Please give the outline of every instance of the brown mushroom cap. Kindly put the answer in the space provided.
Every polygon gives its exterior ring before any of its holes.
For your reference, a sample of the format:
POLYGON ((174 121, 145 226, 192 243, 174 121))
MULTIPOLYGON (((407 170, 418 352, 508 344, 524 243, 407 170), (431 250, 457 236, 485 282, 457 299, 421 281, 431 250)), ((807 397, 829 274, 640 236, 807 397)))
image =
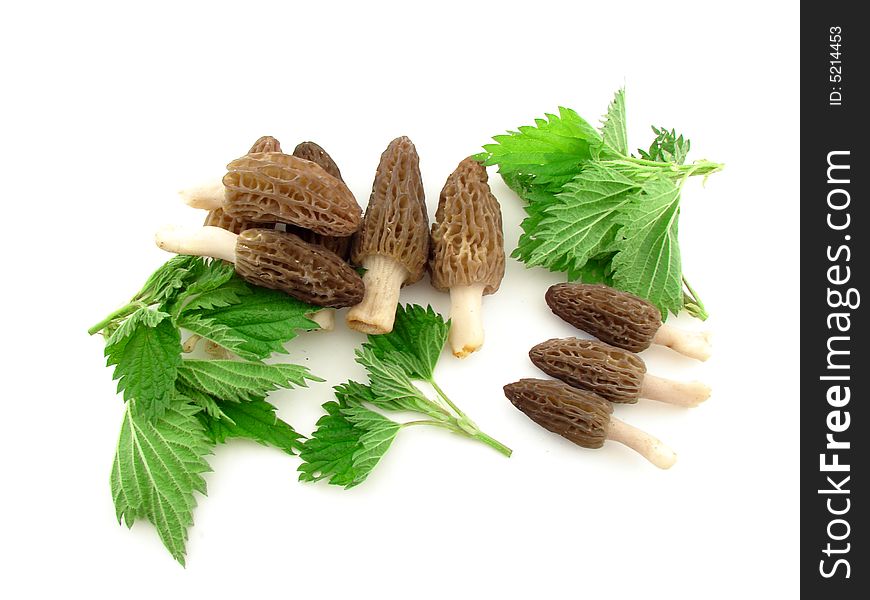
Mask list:
POLYGON ((595 393, 609 401, 617 403, 636 403, 640 395, 646 369, 644 361, 637 355, 602 342, 575 338, 552 339, 537 345, 530 350, 529 355, 532 362, 544 372, 565 382, 574 387, 595 393))
MULTIPOLYGON (((322 235, 303 228, 292 226, 292 228, 288 227, 288 231, 297 235, 305 241, 322 246, 335 253, 343 259, 348 259, 352 238, 348 236, 339 237, 322 235)), ((332 176, 343 181, 340 171, 336 163, 324 149, 314 142, 306 141, 297 145, 292 155, 316 163, 332 176)))
POLYGON ((352 262, 361 265, 366 256, 377 255, 391 257, 405 267, 409 274, 404 284, 411 284, 422 278, 428 256, 429 239, 428 220, 418 155, 410 138, 401 137, 392 141, 382 155, 377 170, 369 203, 360 229, 355 239, 352 250, 352 262))
POLYGON ((222 208, 215 208, 208 212, 203 224, 205 226, 213 226, 222 228, 237 234, 250 227, 250 223, 228 216, 222 208))
MULTIPOLYGON (((222 228, 237 234, 245 229, 253 227, 246 221, 228 216, 221 207, 210 210, 203 224, 205 226, 214 226, 222 228)), ((248 154, 260 152, 281 152, 280 142, 272 136, 262 136, 253 144, 248 154)))
POLYGON ((656 333, 662 324, 660 311, 654 305, 635 295, 600 284, 562 283, 551 286, 546 293, 545 298, 548 305, 555 314, 575 327, 588 333, 609 344, 634 352, 639 352, 649 347, 656 333))
POLYGON ((328 173, 341 181, 344 181, 337 165, 330 155, 319 145, 310 141, 305 141, 297 145, 293 152, 294 156, 316 163, 328 173))
POLYGON ((432 242, 430 266, 433 286, 444 292, 455 286, 466 286, 480 283, 485 284, 484 294, 492 294, 498 289, 505 272, 505 258, 501 207, 489 188, 486 169, 470 156, 461 162, 453 173, 449 176, 441 193, 432 232, 432 242))
POLYGON ((250 222, 280 222, 299 226, 325 235, 346 236, 353 234, 360 225, 361 210, 349 189, 343 182, 330 175, 318 165, 307 160, 277 152, 247 154, 229 163, 223 182, 226 189, 225 211, 229 216, 250 222))
POLYGON ((262 136, 254 143, 248 153, 248 154, 252 154, 264 152, 282 152, 280 142, 275 138, 271 136, 262 136))
POLYGON ((581 446, 589 448, 600 448, 607 438, 612 410, 611 404, 596 394, 574 388, 560 381, 533 379, 528 378, 504 386, 504 394, 517 408, 538 424, 552 432, 556 433, 581 446))
POLYGON ((363 299, 364 286, 360 275, 338 256, 322 247, 310 244, 292 234, 266 229, 247 229, 239 235, 236 245, 236 272, 246 280, 255 285, 280 290, 302 301, 319 306, 338 308, 357 304, 363 299))

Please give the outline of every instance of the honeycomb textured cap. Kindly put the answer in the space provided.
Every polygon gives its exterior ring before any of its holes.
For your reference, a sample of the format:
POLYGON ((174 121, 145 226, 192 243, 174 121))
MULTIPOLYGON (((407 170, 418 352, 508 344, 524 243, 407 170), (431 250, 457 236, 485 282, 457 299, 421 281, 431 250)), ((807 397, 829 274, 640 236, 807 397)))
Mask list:
POLYGON ((296 226, 288 225, 287 232, 294 234, 304 241, 323 247, 339 256, 343 260, 347 261, 352 240, 352 236, 339 237, 322 235, 296 226))
POLYGON ((484 294, 492 294, 499 288, 505 269, 505 259, 502 215, 499 203, 490 190, 486 168, 469 156, 461 162, 457 168, 448 178, 441 192, 432 231, 430 268, 433 286, 442 291, 457 286, 485 284, 484 294))
POLYGON ((548 340, 533 347, 529 353, 530 360, 544 372, 576 388, 588 390, 614 403, 635 403, 640 395, 646 368, 642 359, 633 353, 599 341, 570 338, 548 340))
POLYGON ((297 145, 293 152, 293 156, 313 162, 318 165, 331 175, 343 182, 344 181, 337 165, 330 155, 319 145, 310 141, 305 141, 297 145))
POLYGON ((352 251, 352 259, 355 264, 361 264, 366 257, 373 255, 389 256, 403 265, 409 274, 404 284, 411 284, 422 278, 428 257, 429 239, 429 227, 424 192, 416 148, 409 138, 401 137, 392 141, 381 156, 374 181, 372 192, 362 225, 356 236, 352 251))
POLYGON ((236 272, 247 281, 255 285, 282 291, 302 301, 319 306, 337 308, 355 305, 363 299, 364 285, 359 275, 338 256, 322 247, 307 243, 294 234, 266 229, 247 229, 240 234, 236 246, 236 272))
POLYGON ((275 138, 271 136, 262 136, 254 143, 248 152, 248 154, 271 152, 282 152, 280 142, 275 138))
POLYGON ((654 305, 639 297, 601 284, 563 283, 551 286, 546 293, 545 298, 548 305, 555 314, 575 327, 588 333, 609 344, 634 352, 639 352, 649 347, 661 324, 661 313, 654 305))
POLYGON ((208 212, 203 224, 205 226, 212 226, 219 227, 237 234, 241 233, 242 231, 251 227, 250 224, 245 221, 228 216, 222 208, 217 208, 208 212))
POLYGON ((232 217, 253 223, 278 222, 295 225, 324 235, 349 236, 358 229, 361 218, 361 210, 351 192, 343 182, 330 175, 318 165, 307 160, 277 152, 249 154, 233 161, 227 167, 228 171, 223 180, 226 191, 226 198, 223 207, 226 213, 232 217))
POLYGON ((600 448, 606 440, 613 406, 602 398, 591 392, 574 388, 560 381, 535 379, 524 379, 504 386, 504 394, 516 407, 539 425, 552 432, 556 433, 581 446, 589 448, 600 448))

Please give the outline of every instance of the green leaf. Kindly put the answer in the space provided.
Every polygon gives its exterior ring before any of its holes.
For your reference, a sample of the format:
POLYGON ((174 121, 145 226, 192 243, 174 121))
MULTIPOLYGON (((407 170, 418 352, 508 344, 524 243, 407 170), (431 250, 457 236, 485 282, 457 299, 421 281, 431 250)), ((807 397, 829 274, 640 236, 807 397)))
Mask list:
POLYGON ((612 261, 614 271, 613 278, 616 287, 647 299, 661 309, 663 319, 667 318, 668 311, 678 313, 684 302, 678 232, 680 188, 664 179, 651 182, 645 186, 642 200, 619 219, 623 226, 619 233, 617 244, 619 251, 612 261))
POLYGON ((173 398, 175 393, 174 383, 180 362, 181 346, 179 333, 169 320, 160 320, 156 326, 152 327, 140 323, 129 335, 106 347, 107 366, 116 365, 112 377, 118 381, 118 392, 123 391, 125 401, 130 402, 136 399, 136 409, 147 415, 156 416, 161 415, 173 398))
MULTIPOLYGON (((245 296, 240 303, 229 306, 185 312, 179 324, 184 327, 188 327, 189 319, 207 319, 214 332, 219 330, 223 340, 243 340, 224 347, 249 360, 268 358, 272 353, 287 353, 284 344, 295 337, 300 330, 310 330, 319 328, 316 323, 305 316, 320 309, 297 300, 281 292, 250 286, 250 294, 245 296)), ((222 341, 201 333, 199 334, 223 346, 222 341)))
POLYGON ((612 149, 615 154, 623 156, 627 156, 629 152, 628 148, 627 135, 625 99, 625 91, 622 87, 615 94, 602 123, 601 132, 603 140, 605 145, 612 149))
POLYGON ((474 157, 488 166, 497 164, 503 177, 522 176, 526 183, 556 191, 565 183, 573 178, 581 166, 597 157, 602 144, 600 134, 573 110, 559 107, 559 115, 546 114, 546 119, 536 119, 536 125, 519 127, 517 131, 492 137, 496 143, 484 145, 485 152, 474 157))
POLYGON ((254 361, 264 358, 259 352, 253 352, 249 350, 250 346, 248 341, 228 326, 217 323, 214 319, 205 318, 199 313, 194 312, 189 314, 183 313, 177 321, 177 325, 213 342, 247 360, 254 361))
POLYGON ((425 308, 417 305, 398 306, 393 329, 390 333, 381 335, 369 335, 363 346, 381 360, 388 360, 403 368, 410 379, 431 380, 438 360, 448 335, 449 325, 429 306, 425 308))
POLYGON ((252 440, 263 445, 275 447, 291 455, 302 449, 304 437, 276 415, 276 407, 265 400, 256 400, 243 403, 219 402, 219 406, 223 416, 217 418, 204 412, 198 415, 212 443, 224 443, 231 438, 240 438, 252 440))
POLYGON ((144 518, 154 524, 163 543, 175 559, 184 566, 187 530, 193 523, 192 512, 196 504, 194 492, 206 494, 206 484, 201 474, 211 470, 204 458, 210 451, 211 447, 200 423, 195 416, 197 409, 189 405, 173 404, 160 418, 149 420, 138 414, 132 402, 127 404, 111 474, 111 488, 118 521, 131 527, 136 519, 144 518))
POLYGON ((656 136, 650 146, 648 151, 638 150, 642 159, 658 162, 670 162, 681 165, 684 164, 691 146, 690 140, 685 139, 683 135, 677 136, 674 129, 668 130, 664 128, 658 128, 653 125, 652 129, 656 136))
POLYGON ((401 425, 361 406, 342 405, 336 402, 328 402, 322 406, 328 414, 319 419, 312 437, 306 440, 300 453, 303 462, 298 468, 300 481, 316 481, 328 478, 330 484, 343 486, 349 488, 363 482, 387 450, 400 429, 401 425))
MULTIPOLYGON (((281 388, 291 388, 295 386, 307 386, 306 380, 319 381, 323 380, 311 374, 306 367, 289 364, 281 364, 269 365, 228 360, 183 360, 177 370, 178 378, 181 383, 227 402, 250 402, 264 399, 269 392, 281 388)), ((226 406, 221 408, 226 412, 226 406)))
MULTIPOLYGON (((369 348, 363 347, 355 352, 357 362, 365 367, 369 376, 371 396, 365 400, 378 407, 387 410, 406 410, 420 412, 440 419, 445 417, 445 412, 430 400, 415 386, 405 370, 397 362, 401 355, 394 352, 389 353, 385 360, 378 358, 369 348)), ((357 399, 362 399, 361 394, 357 399)))
POLYGON ((164 319, 170 316, 168 313, 150 308, 146 307, 141 307, 128 316, 121 324, 108 338, 106 342, 107 346, 116 345, 133 334, 140 327, 155 327, 164 319))
POLYGON ((205 268, 205 259, 200 257, 185 255, 176 255, 155 271, 148 279, 140 292, 133 299, 149 303, 161 303, 170 301, 174 298, 178 290, 188 282, 196 278, 205 268))
POLYGON ((238 304, 244 301, 244 297, 251 294, 251 287, 239 277, 233 277, 216 288, 199 293, 188 301, 183 307, 182 312, 191 312, 200 309, 210 309, 221 308, 233 305, 238 304))
POLYGON ((521 237, 519 245, 514 254, 529 266, 542 265, 552 270, 580 273, 589 259, 613 251, 615 237, 620 225, 619 214, 637 202, 640 190, 640 185, 614 170, 600 164, 589 165, 565 186, 562 192, 555 196, 555 202, 543 209, 543 214, 531 217, 538 220, 537 226, 521 237))

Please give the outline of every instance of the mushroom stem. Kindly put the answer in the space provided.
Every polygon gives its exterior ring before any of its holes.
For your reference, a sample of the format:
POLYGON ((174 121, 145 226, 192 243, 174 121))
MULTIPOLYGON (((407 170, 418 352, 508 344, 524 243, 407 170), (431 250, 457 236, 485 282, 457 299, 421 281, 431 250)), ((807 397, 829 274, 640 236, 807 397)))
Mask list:
POLYGON ((222 180, 216 180, 191 188, 181 190, 179 194, 184 202, 191 207, 200 209, 211 210, 221 207, 223 204, 225 196, 225 189, 222 180))
POLYGON ((662 324, 653 338, 653 343, 671 348, 677 352, 684 355, 698 360, 705 361, 711 356, 712 350, 709 332, 691 332, 672 327, 666 324, 662 324))
POLYGON ((639 453, 656 466, 662 469, 669 469, 676 461, 676 454, 669 448, 656 438, 614 417, 611 417, 607 438, 623 444, 639 453))
POLYGON ((449 342, 454 356, 464 358, 477 350, 483 345, 484 339, 481 304, 485 285, 481 283, 467 286, 455 286, 450 288, 451 306, 451 325, 449 333, 449 342))
POLYGON ((319 325, 319 329, 314 329, 311 331, 322 331, 326 332, 333 331, 335 327, 335 309, 329 308, 325 308, 311 313, 306 313, 305 317, 319 325))
POLYGON ((363 301, 351 308, 345 320, 350 328, 366 334, 384 334, 392 331, 401 287, 409 274, 407 269, 392 257, 381 255, 371 255, 363 259, 362 265, 366 270, 363 279, 365 290, 363 301))
POLYGON ((192 353, 196 348, 198 344, 202 338, 199 334, 191 334, 187 339, 182 345, 182 353, 192 353))
POLYGON ((711 393, 710 387, 700 381, 684 382, 675 381, 646 374, 643 381, 640 396, 644 398, 686 407, 694 407, 708 399, 711 393))
POLYGON ((155 234, 155 242, 161 249, 179 254, 214 257, 232 262, 236 262, 236 254, 235 250, 238 235, 222 228, 211 226, 205 226, 197 230, 184 229, 173 226, 165 226, 155 234))
POLYGON ((205 348, 206 353, 213 357, 218 359, 225 360, 231 359, 231 353, 227 349, 223 347, 211 340, 206 339, 205 348))

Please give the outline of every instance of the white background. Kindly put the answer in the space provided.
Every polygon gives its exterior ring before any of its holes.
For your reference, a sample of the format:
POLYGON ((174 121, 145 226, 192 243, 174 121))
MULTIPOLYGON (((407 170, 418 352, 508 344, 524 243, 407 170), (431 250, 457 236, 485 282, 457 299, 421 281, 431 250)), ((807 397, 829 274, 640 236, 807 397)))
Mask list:
MULTIPOLYGON (((6 597, 181 598, 234 596, 392 598, 601 596, 668 598, 797 597, 798 566, 798 164, 798 9, 794 3, 537 2, 392 3, 106 3, 19 3, 5 8, 0 33, 4 91, 0 100, 4 219, 3 327, 1 595, 6 597), (175 191, 213 176, 262 134, 276 135, 289 150, 300 140, 316 140, 332 154, 358 200, 365 204, 380 152, 394 136, 409 135, 418 147, 431 215, 448 172, 492 136, 566 104, 594 123, 621 85, 626 85, 630 146, 647 146, 652 123, 676 127, 692 138, 692 157, 726 162, 726 171, 686 187, 680 232, 686 273, 709 307, 716 355, 705 365, 657 349, 643 353, 651 373, 711 382, 715 395, 698 409, 683 410, 649 402, 617 407, 615 414, 667 441, 680 455, 675 468, 661 472, 621 445, 584 450, 534 425, 504 398, 500 386, 519 377, 538 375, 525 354, 533 343, 575 333, 547 310, 542 293, 561 276, 510 261, 501 291, 485 300, 487 343, 481 352, 461 363, 445 353, 436 376, 450 395, 488 432, 514 448, 513 459, 443 431, 404 431, 367 483, 353 490, 295 482, 298 459, 239 440, 216 450, 191 533, 186 570, 174 563, 147 522, 128 530, 115 523, 108 478, 123 406, 102 357, 102 340, 84 331, 137 290, 149 272, 169 257, 153 246, 153 230, 165 223, 197 225, 203 216, 179 204, 175 191)), ((275 396, 282 417, 309 434, 333 385, 363 374, 351 358, 362 336, 342 331, 304 336, 292 343, 290 356, 330 382, 275 396)), ((508 252, 515 247, 522 213, 519 201, 492 172, 493 191, 503 204, 508 252)), ((426 280, 403 292, 403 300, 450 307, 426 280)))

